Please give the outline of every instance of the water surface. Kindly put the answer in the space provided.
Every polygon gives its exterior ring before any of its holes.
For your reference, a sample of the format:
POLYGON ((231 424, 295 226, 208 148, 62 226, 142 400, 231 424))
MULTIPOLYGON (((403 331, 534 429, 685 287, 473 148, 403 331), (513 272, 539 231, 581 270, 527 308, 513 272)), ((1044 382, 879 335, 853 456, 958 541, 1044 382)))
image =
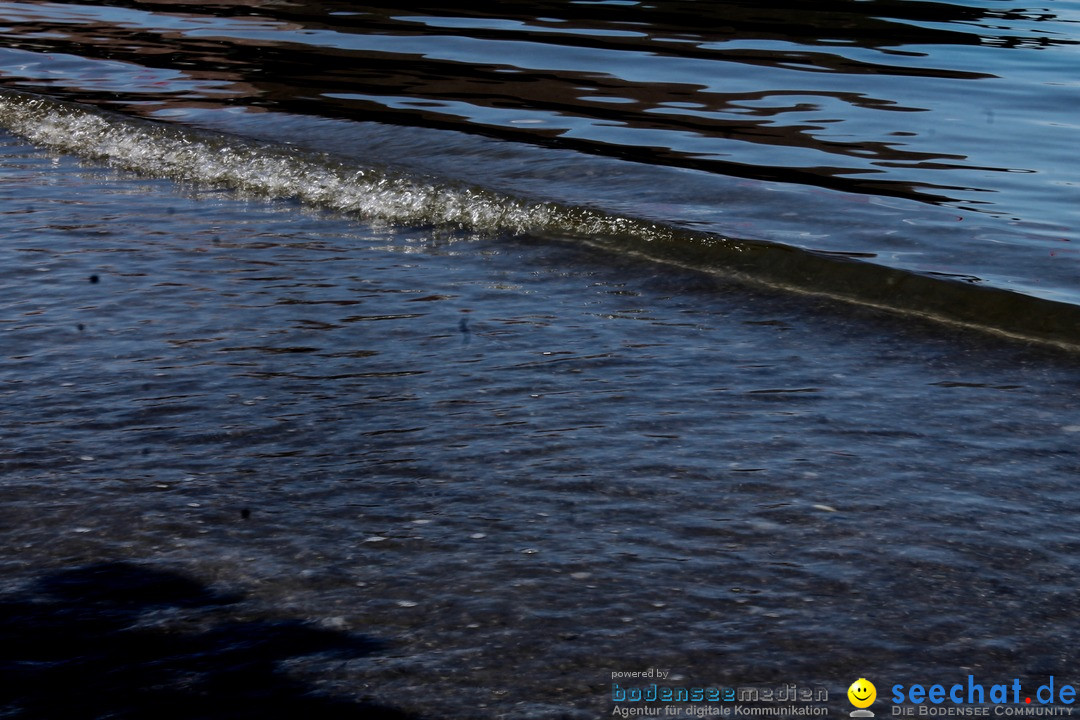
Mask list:
POLYGON ((1074 333, 1071 77, 1077 3, 826 3, 795 10, 783 3, 509 3, 487 12, 421 5, 122 3, 108 5, 3 2, 1 122, 0 187, 0 670, 15 681, 0 692, 3 711, 29 717, 174 715, 479 718, 610 717, 612 672, 666 668, 681 685, 825 685, 830 716, 850 712, 845 688, 860 675, 879 685, 951 682, 1077 683, 1078 407, 1076 353, 1059 346, 1074 333))

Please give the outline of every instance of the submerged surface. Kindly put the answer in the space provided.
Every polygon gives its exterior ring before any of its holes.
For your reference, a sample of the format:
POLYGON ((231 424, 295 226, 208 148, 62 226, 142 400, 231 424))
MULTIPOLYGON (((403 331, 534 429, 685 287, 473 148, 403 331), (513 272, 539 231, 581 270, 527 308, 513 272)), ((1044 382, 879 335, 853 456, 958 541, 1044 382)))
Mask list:
POLYGON ((612 673, 662 668, 676 686, 825 686, 830 717, 852 710, 843 692, 859 676, 878 682, 879 714, 892 683, 1012 682, 1077 684, 1080 426, 1077 355, 1052 346, 1080 334, 1076 288, 1075 62, 1080 5, 1059 0, 1024 9, 993 2, 694 3, 504 2, 490 12, 421 4, 112 2, 109 6, 1 1, 0 220, 0 668, 0 716, 61 717, 589 718, 612 715, 612 673), (1051 341, 1039 348, 971 327, 1051 341))
MULTIPOLYGON (((1077 373, 1073 357, 783 293, 754 291, 713 278, 553 242, 370 226, 341 218, 76 164, 6 139, 3 153, 2 344, 3 576, 9 597, 40 574, 101 560, 145 562, 245 596, 236 606, 172 598, 124 605, 144 638, 177 627, 221 655, 226 680, 236 661, 221 638, 262 638, 284 618, 312 623, 334 636, 274 644, 290 683, 216 684, 218 694, 270 709, 298 682, 336 696, 346 709, 361 701, 431 717, 590 717, 609 713, 611 672, 663 667, 685 684, 821 683, 831 689, 830 709, 846 711, 842 688, 859 674, 911 682, 969 672, 988 678, 1062 676, 1076 663, 1077 489, 1077 373), (341 657, 342 638, 352 632, 366 643, 341 657)), ((155 670, 157 692, 198 703, 190 667, 176 659, 155 670)), ((59 678, 56 664, 24 664, 42 651, 6 643, 3 661, 46 686, 59 678)), ((4 699, 30 708, 55 696, 20 682, 4 699)), ((85 690, 99 704, 121 695, 106 684, 85 690)), ((58 576, 69 594, 94 581, 58 576)), ((80 632, 101 622, 63 614, 80 632)))

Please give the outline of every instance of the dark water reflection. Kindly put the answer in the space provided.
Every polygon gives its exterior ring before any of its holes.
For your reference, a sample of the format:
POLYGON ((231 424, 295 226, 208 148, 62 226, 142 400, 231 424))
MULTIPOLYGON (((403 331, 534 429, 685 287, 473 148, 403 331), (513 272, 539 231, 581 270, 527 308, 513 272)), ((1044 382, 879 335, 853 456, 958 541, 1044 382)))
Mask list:
MULTIPOLYGON (((18 21, 8 47, 38 53, 66 53, 81 62, 106 61, 117 78, 98 88, 90 77, 47 78, 7 71, 20 84, 139 111, 186 102, 244 104, 303 114, 459 130, 659 164, 676 165, 743 177, 804 183, 852 191, 941 201, 977 198, 966 191, 997 190, 973 178, 984 172, 1037 171, 961 142, 937 140, 925 121, 912 133, 910 113, 932 113, 936 121, 986 124, 986 117, 1018 109, 1001 92, 1029 80, 1001 50, 1029 51, 1076 47, 1074 8, 1060 2, 1064 13, 937 2, 881 2, 805 4, 789 2, 500 3, 496 11, 422 3, 379 5, 281 3, 254 8, 246 4, 112 3, 108 6, 3 4, 4 14, 18 21), (963 104, 947 98, 963 93, 963 104)), ((1041 91, 1049 98, 1060 67, 1048 56, 1041 91)))

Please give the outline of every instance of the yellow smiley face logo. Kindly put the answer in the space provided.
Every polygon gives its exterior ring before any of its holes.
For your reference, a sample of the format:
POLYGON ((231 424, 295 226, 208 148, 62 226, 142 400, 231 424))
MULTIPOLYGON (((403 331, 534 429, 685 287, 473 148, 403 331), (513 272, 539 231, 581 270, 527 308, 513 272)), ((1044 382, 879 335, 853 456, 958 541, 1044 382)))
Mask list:
POLYGON ((848 697, 853 706, 860 708, 867 708, 876 700, 876 688, 872 683, 864 678, 860 678, 848 688, 848 697))

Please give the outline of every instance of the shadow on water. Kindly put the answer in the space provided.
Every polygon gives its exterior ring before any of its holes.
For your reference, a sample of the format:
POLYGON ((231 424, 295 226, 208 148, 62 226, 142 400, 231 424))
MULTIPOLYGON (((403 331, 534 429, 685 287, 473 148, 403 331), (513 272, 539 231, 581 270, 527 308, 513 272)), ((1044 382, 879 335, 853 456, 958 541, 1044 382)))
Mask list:
POLYGON ((372 638, 314 628, 298 620, 238 619, 236 611, 221 615, 241 600, 241 596, 220 594, 180 574, 123 562, 109 562, 59 571, 41 578, 31 588, 0 597, 0 717, 39 718, 174 718, 193 719, 286 718, 364 718, 399 720, 415 717, 386 706, 317 694, 313 687, 282 672, 278 666, 284 661, 317 654, 342 660, 368 656, 382 647, 372 638), (162 627, 148 626, 148 615, 199 614, 197 626, 178 629, 173 621, 162 627))

